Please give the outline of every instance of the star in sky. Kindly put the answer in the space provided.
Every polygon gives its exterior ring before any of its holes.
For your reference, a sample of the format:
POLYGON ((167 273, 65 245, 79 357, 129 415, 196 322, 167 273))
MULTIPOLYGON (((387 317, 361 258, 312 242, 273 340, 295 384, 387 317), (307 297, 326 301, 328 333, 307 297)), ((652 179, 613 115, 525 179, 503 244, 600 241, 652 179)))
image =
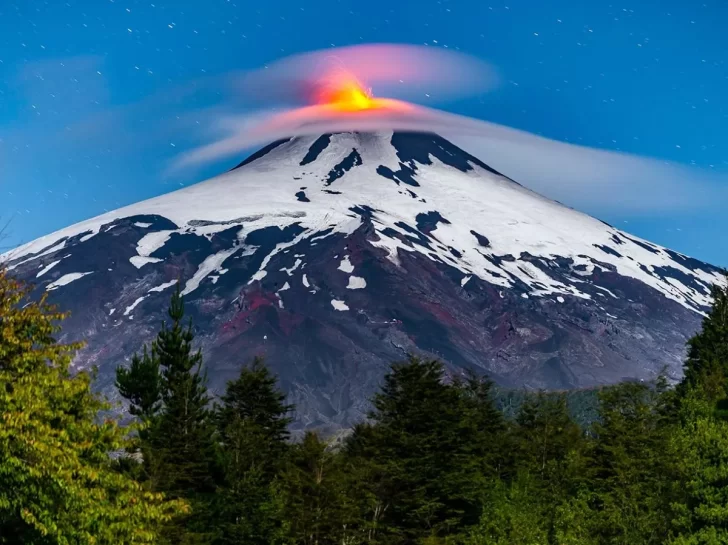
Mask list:
MULTIPOLYGON (((665 159, 728 176, 728 71, 726 67, 728 4, 722 1, 700 2, 665 1, 661 3, 560 0, 549 2, 518 0, 502 2, 428 0, 304 3, 284 0, 252 4, 227 0, 67 0, 60 2, 25 0, 0 3, 0 216, 11 219, 11 244, 25 241, 93 215, 204 179, 229 167, 225 162, 172 178, 163 176, 166 164, 181 151, 205 141, 210 120, 227 111, 216 85, 226 73, 260 67, 289 54, 328 47, 375 42, 422 44, 468 52, 500 67, 506 83, 497 91, 439 106, 456 113, 510 126, 566 142, 665 159)), ((728 218, 719 205, 709 209, 653 210, 649 194, 624 194, 599 204, 576 195, 570 204, 643 237, 717 264, 728 265, 728 218), (620 198, 643 201, 644 210, 619 211, 620 198)), ((418 103, 432 105, 438 100, 424 89, 418 103)))

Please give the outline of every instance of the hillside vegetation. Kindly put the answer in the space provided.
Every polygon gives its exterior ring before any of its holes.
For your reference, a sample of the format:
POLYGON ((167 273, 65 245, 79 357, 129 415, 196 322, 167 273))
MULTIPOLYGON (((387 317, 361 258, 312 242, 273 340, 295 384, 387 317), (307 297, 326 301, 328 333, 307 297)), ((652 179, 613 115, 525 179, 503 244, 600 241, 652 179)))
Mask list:
POLYGON ((360 544, 565 545, 728 544, 728 287, 713 288, 713 305, 700 331, 689 343, 683 381, 672 389, 661 377, 651 384, 630 382, 597 390, 572 393, 501 392, 487 378, 473 374, 447 378, 442 363, 412 358, 392 365, 373 401, 369 418, 333 446, 312 431, 296 442, 287 430, 293 410, 263 361, 242 362, 240 375, 217 401, 207 395, 205 367, 178 289, 156 339, 117 372, 117 385, 137 423, 127 427, 108 417, 110 407, 90 390, 92 374, 70 371, 71 358, 80 345, 62 345, 55 340, 64 316, 43 300, 31 301, 28 288, 0 271, 0 544, 74 545, 163 544, 356 545, 360 544))

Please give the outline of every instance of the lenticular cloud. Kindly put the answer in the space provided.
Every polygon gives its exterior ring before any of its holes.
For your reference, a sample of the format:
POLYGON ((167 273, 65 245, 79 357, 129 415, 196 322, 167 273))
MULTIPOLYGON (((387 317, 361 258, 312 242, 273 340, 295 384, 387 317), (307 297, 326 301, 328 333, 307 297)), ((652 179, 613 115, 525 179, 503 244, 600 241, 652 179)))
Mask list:
POLYGON ((584 147, 545 138, 508 127, 415 104, 418 96, 434 102, 485 93, 497 87, 500 79, 495 68, 475 58, 449 50, 422 46, 375 44, 332 49, 292 56, 236 78, 232 84, 236 97, 258 108, 245 114, 217 116, 211 129, 220 136, 215 140, 179 155, 172 166, 172 172, 228 158, 238 158, 243 151, 285 138, 339 132, 415 131, 437 133, 514 179, 552 198, 591 206, 611 203, 619 210, 665 210, 710 206, 715 200, 716 191, 725 194, 725 185, 710 174, 689 167, 623 153, 584 147))
POLYGON ((500 79, 496 69, 487 63, 474 57, 447 49, 425 46, 382 44, 369 44, 316 51, 287 57, 244 75, 236 81, 235 88, 243 97, 267 106, 279 106, 283 104, 310 104, 316 102, 316 91, 342 72, 353 75, 364 85, 375 89, 377 95, 413 101, 427 93, 432 101, 443 101, 490 91, 499 85, 500 79))

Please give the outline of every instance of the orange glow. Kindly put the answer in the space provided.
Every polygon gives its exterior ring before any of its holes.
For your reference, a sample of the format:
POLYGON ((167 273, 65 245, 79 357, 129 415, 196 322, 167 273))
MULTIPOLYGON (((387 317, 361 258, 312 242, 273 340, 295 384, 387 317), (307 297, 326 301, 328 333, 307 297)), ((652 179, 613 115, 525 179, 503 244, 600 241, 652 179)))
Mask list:
POLYGON ((385 106, 384 101, 372 97, 371 95, 355 77, 349 74, 345 74, 330 78, 326 85, 323 86, 316 95, 316 102, 321 105, 327 106, 333 109, 344 112, 352 112, 375 109, 381 108, 385 106))

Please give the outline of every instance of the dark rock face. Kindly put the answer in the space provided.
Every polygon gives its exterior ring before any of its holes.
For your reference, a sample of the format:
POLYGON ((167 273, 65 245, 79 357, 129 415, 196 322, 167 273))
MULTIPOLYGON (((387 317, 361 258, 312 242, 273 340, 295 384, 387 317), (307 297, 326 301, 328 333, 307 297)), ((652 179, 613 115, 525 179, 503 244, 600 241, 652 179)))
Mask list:
MULTIPOLYGON (((88 230, 75 229, 28 254, 9 256, 15 274, 37 285, 36 294, 49 290, 52 302, 71 312, 61 340, 87 339, 88 345, 78 356, 75 366, 99 366, 98 388, 114 398, 114 369, 153 338, 161 324, 174 282, 179 278, 206 363, 212 392, 219 393, 255 355, 264 355, 297 408, 295 427, 339 428, 361 419, 390 362, 412 353, 441 358, 455 374, 468 367, 487 374, 504 386, 555 389, 580 387, 653 377, 666 365, 671 376, 678 377, 686 340, 699 328, 701 305, 678 294, 672 298, 635 276, 645 271, 656 281, 676 282, 698 293, 706 293, 708 275, 718 275, 717 268, 630 237, 608 226, 590 255, 535 255, 531 246, 514 254, 495 251, 500 233, 481 229, 477 222, 463 228, 468 246, 444 239, 445 230, 456 227, 459 220, 430 200, 410 220, 403 214, 385 224, 386 200, 377 208, 353 199, 340 213, 353 227, 340 230, 341 221, 312 224, 305 207, 347 196, 348 176, 368 165, 368 156, 345 143, 340 154, 318 172, 318 185, 292 176, 290 198, 302 215, 285 210, 278 224, 260 225, 262 215, 180 221, 157 214, 120 212, 88 230), (665 256, 671 265, 649 265, 629 276, 618 270, 640 250, 665 256), (486 278, 462 264, 474 256, 491 268, 486 278), (333 182, 339 193, 322 193, 333 182), (567 287, 550 294, 551 284, 567 287)), ((417 200, 398 185, 401 181, 419 191, 426 185, 416 174, 435 160, 465 174, 477 167, 495 176, 492 170, 435 135, 395 135, 391 141, 399 157, 400 174, 371 165, 404 199, 417 200)), ((324 135, 290 160, 310 171, 327 152, 337 136, 324 135)), ((284 140, 268 147, 240 166, 252 165, 291 144, 284 140)))

